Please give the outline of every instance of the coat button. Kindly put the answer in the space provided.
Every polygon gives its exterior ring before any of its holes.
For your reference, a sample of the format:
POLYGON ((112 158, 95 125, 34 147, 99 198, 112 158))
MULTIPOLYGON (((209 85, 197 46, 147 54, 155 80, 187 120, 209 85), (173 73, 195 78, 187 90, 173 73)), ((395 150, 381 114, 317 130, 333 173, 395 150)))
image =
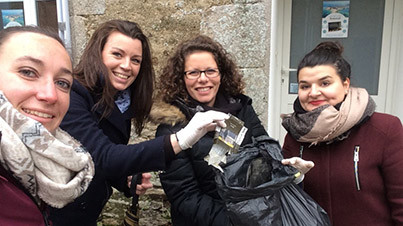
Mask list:
POLYGON ((86 202, 81 202, 80 205, 81 210, 82 209, 86 209, 86 202))

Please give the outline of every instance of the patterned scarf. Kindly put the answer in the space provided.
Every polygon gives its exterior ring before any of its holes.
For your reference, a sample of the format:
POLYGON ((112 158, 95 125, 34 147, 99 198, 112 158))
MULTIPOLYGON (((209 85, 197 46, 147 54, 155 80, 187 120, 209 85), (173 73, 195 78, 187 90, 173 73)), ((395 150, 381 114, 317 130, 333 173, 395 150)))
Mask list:
POLYGON ((375 103, 365 89, 351 87, 345 99, 341 104, 339 111, 336 107, 329 105, 325 105, 308 112, 302 112, 295 109, 297 104, 294 104, 294 113, 281 115, 283 127, 288 131, 293 138, 300 142, 308 142, 312 145, 322 142, 326 142, 330 143, 336 140, 342 140, 348 137, 350 129, 356 125, 358 125, 373 114, 375 110, 375 103))
POLYGON ((79 142, 74 139, 68 134, 59 128, 53 134, 44 128, 42 124, 18 112, 7 100, 0 90, 0 129, 2 133, 0 155, 0 164, 7 170, 20 182, 40 205, 40 199, 50 205, 57 208, 61 208, 72 201, 83 193, 87 188, 94 174, 94 164, 89 153, 85 151, 79 142))
POLYGON ((129 89, 125 89, 127 90, 120 91, 117 93, 117 97, 115 101, 115 103, 119 109, 121 113, 123 113, 129 108, 130 104, 130 91, 129 89))

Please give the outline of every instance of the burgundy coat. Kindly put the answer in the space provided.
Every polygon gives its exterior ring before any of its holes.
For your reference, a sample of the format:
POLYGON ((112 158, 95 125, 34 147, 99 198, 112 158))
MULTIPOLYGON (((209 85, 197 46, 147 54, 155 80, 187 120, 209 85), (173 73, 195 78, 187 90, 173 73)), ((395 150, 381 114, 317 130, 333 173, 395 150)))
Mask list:
POLYGON ((25 226, 41 226, 45 225, 45 219, 43 214, 47 215, 44 206, 40 209, 34 202, 22 189, 21 185, 0 165, 0 225, 25 226))
POLYGON ((380 226, 403 225, 403 129, 400 120, 396 117, 386 114, 374 113, 368 121, 358 127, 353 128, 348 138, 328 145, 322 143, 316 146, 309 147, 307 143, 300 143, 287 134, 283 147, 284 157, 300 156, 304 159, 313 161, 316 166, 306 174, 303 185, 305 191, 327 211, 333 226, 343 226, 347 225, 380 226), (358 170, 353 169, 356 161, 358 170), (358 146, 360 151, 355 151, 358 146))

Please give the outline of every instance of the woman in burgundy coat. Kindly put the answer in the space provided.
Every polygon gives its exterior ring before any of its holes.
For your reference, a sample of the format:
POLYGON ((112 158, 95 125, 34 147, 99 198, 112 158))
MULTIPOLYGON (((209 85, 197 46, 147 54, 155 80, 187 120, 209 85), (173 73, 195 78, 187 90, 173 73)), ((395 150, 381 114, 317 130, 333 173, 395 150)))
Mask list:
MULTIPOLYGON (((298 97, 294 103, 294 110, 292 114, 282 115, 284 128, 288 131, 284 144, 283 153, 285 158, 298 157, 315 162, 315 166, 306 175, 303 183, 305 191, 315 199, 328 213, 334 226, 343 225, 403 225, 403 129, 399 118, 390 115, 374 112, 376 105, 365 89, 350 87, 350 65, 341 55, 343 48, 340 44, 332 42, 325 42, 320 44, 303 58, 298 67, 297 73, 299 86, 298 97)), ((288 160, 283 163, 289 164, 288 160)))
POLYGON ((62 208, 85 192, 91 181, 94 174, 94 164, 90 155, 78 141, 58 127, 69 107, 69 95, 73 81, 71 60, 58 34, 39 27, 30 26, 22 27, 11 27, 0 31, 0 226, 45 226, 52 225, 48 217, 48 207, 62 208))

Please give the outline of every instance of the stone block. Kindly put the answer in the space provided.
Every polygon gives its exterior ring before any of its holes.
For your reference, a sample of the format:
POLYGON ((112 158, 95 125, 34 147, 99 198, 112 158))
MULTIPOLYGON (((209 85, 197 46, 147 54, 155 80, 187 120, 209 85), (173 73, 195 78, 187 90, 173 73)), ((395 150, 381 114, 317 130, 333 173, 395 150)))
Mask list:
POLYGON ((211 36, 221 43, 227 51, 231 53, 235 58, 238 65, 243 68, 257 68, 264 67, 266 59, 267 48, 269 45, 267 36, 269 25, 266 23, 265 8, 264 4, 259 3, 257 4, 250 4, 244 5, 238 4, 222 6, 217 6, 213 7, 203 14, 201 25, 201 32, 211 36))
POLYGON ((104 14, 106 9, 106 5, 105 0, 95 0, 97 1, 91 0, 73 0, 71 1, 70 2, 71 6, 69 7, 74 10, 73 11, 74 15, 91 15, 96 14, 94 15, 104 14))
POLYGON ((237 4, 251 4, 263 2, 263 0, 234 0, 234 3, 237 4))
POLYGON ((257 68, 249 68, 247 69, 241 69, 244 76, 244 80, 246 84, 245 90, 245 94, 252 98, 252 104, 263 125, 267 125, 268 93, 269 76, 265 73, 263 69, 257 68))
POLYGON ((86 18, 79 16, 71 16, 70 19, 70 23, 72 36, 72 57, 73 65, 76 65, 79 61, 81 55, 86 46, 87 40, 86 34, 87 34, 85 23, 86 18))

